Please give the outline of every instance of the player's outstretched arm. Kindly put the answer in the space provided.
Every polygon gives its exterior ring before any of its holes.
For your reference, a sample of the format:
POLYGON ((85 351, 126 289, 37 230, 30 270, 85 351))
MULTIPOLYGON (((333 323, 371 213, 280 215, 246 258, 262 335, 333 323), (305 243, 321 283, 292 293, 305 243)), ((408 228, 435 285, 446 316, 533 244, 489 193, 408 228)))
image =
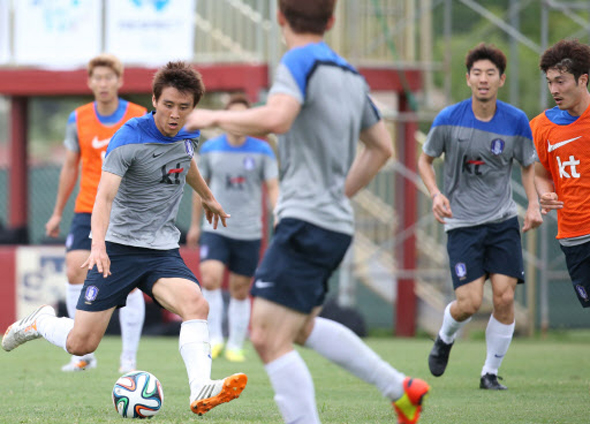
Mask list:
POLYGON ((186 178, 187 182, 195 191, 200 197, 207 221, 212 224, 214 229, 216 229, 220 220, 224 227, 227 227, 226 219, 231 216, 225 212, 222 207, 217 201, 199 171, 195 159, 193 158, 186 178))
POLYGON ((80 153, 68 150, 66 152, 66 157, 60 173, 58 189, 55 205, 52 215, 45 226, 47 236, 52 237, 59 237, 60 225, 63 211, 78 179, 79 171, 80 153))
POLYGON ((266 105, 244 110, 221 110, 217 111, 202 109, 197 109, 190 114, 185 125, 186 130, 193 130, 214 127, 218 127, 228 132, 241 135, 262 136, 271 133, 281 134, 287 132, 300 111, 301 106, 297 99, 287 94, 274 94, 269 97, 266 105))
POLYGON ((110 269, 110 260, 107 254, 105 239, 110 217, 112 207, 112 203, 118 191, 122 178, 118 175, 103 171, 101 177, 91 219, 91 229, 92 237, 91 252, 89 257, 81 267, 87 267, 89 271, 96 265, 98 272, 102 273, 105 278, 111 274, 110 269))

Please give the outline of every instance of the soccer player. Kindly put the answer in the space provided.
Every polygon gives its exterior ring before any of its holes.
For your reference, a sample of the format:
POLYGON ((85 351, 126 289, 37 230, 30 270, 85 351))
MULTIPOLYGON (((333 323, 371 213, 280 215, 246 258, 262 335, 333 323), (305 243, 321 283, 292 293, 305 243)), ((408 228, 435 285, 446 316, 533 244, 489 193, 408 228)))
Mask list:
MULTIPOLYGON (((45 226, 47 235, 51 237, 59 236, 61 219, 65 207, 81 173, 80 190, 75 203, 74 216, 66 242, 66 273, 68 280, 66 292, 66 304, 69 317, 74 318, 78 300, 88 270, 80 267, 88 257, 91 249, 90 228, 91 213, 96 195, 104 156, 111 137, 129 119, 143 115, 148 111, 143 107, 119 98, 118 91, 123 83, 123 66, 119 59, 110 54, 102 54, 90 60, 87 67, 88 73, 88 85, 94 95, 94 101, 78 108, 71 113, 67 124, 65 141, 66 155, 61 171, 57 196, 53 213, 45 226)), ((136 369, 136 357, 145 315, 145 304, 142 292, 135 290, 128 295, 125 307, 121 308, 119 313, 122 339, 122 349, 119 372, 124 373, 136 369)), ((62 367, 62 371, 79 371, 96 367, 97 361, 93 353, 82 357, 72 356, 70 362, 62 367)))
POLYGON ((535 164, 536 184, 543 215, 556 209, 558 228, 557 238, 564 254, 574 290, 583 309, 590 307, 590 220, 588 214, 590 203, 590 183, 586 180, 590 172, 590 151, 587 147, 590 142, 590 94, 588 90, 590 67, 590 47, 575 40, 562 40, 546 50, 541 57, 539 67, 545 73, 550 94, 556 102, 556 106, 543 112, 531 121, 533 136, 539 162, 535 164))
POLYGON ((179 231, 174 224, 186 181, 202 198, 207 220, 216 228, 220 220, 225 227, 228 216, 209 189, 199 172, 194 157, 195 139, 200 133, 182 131, 187 117, 202 97, 204 89, 200 74, 184 62, 170 62, 156 73, 152 83, 154 112, 129 120, 112 138, 107 151, 91 220, 92 244, 90 256, 83 265, 89 269, 77 307, 76 318, 56 318, 53 307, 45 305, 9 327, 2 340, 3 350, 10 351, 28 341, 41 337, 75 355, 85 355, 95 350, 103 336, 115 308, 122 306, 131 290, 139 288, 161 306, 182 318, 179 340, 179 349, 188 373, 191 411, 200 415, 220 404, 237 398, 247 383, 246 374, 236 374, 220 380, 211 380, 211 357, 207 322, 208 304, 202 295, 196 278, 183 261, 179 253, 179 231))
MULTIPOLYGON (((199 170, 218 200, 231 214, 241 218, 232 220, 227 228, 214 229, 207 222, 203 222, 203 232, 200 231, 202 203, 197 195, 193 195, 193 210, 192 223, 187 236, 187 246, 200 244, 200 272, 203 295, 209 304, 209 325, 213 359, 219 356, 223 349, 225 358, 233 362, 244 362, 243 344, 247 335, 251 309, 248 293, 252 277, 259 261, 262 232, 262 187, 266 185, 270 206, 274 209, 278 195, 278 170, 275 155, 268 143, 258 139, 229 132, 206 142, 201 147, 198 162, 199 170), (230 299, 227 313, 228 325, 228 339, 224 350, 224 339, 222 329, 222 321, 224 314, 224 304, 221 287, 226 266, 229 270, 229 285, 230 299)), ((233 94, 227 103, 226 110, 244 110, 250 107, 248 99, 243 94, 233 94)))
POLYGON ((514 293, 518 283, 524 283, 524 274, 520 232, 516 205, 512 197, 511 180, 513 160, 517 160, 522 165, 522 181, 528 201, 522 232, 538 227, 542 222, 538 201, 534 185, 534 148, 528 119, 522 111, 497 99, 498 91, 505 81, 506 56, 493 45, 481 43, 466 54, 466 81, 471 90, 471 98, 443 109, 434 120, 418 162, 419 172, 432 198, 434 218, 443 224, 448 237, 447 248, 456 299, 448 304, 444 312, 443 322, 428 359, 430 371, 435 376, 441 376, 445 372, 450 352, 458 332, 481 307, 486 279, 490 278, 493 294, 493 310, 486 329, 487 356, 481 372, 480 389, 505 390, 506 386, 498 382, 498 371, 511 343, 515 327, 514 306, 514 293), (438 187, 432 162, 444 153, 444 194, 438 187))
POLYGON ((251 340, 265 367, 275 393, 274 397, 285 423, 320 423, 311 374, 293 343, 313 349, 329 360, 376 387, 384 397, 393 403, 400 423, 417 423, 422 403, 430 388, 424 381, 406 376, 383 360, 349 329, 337 322, 318 317, 326 295, 328 279, 340 263, 351 242, 354 231, 353 211, 349 199, 370 181, 392 155, 392 141, 377 109, 369 97, 369 89, 364 79, 353 67, 331 50, 323 40, 324 34, 334 23, 335 0, 280 0, 277 18, 288 48, 280 63, 266 105, 241 111, 195 111, 190 120, 197 127, 218 126, 229 132, 244 134, 279 133, 280 194, 276 209, 279 221, 271 242, 254 277, 251 340), (356 154, 359 137, 364 147, 356 154))

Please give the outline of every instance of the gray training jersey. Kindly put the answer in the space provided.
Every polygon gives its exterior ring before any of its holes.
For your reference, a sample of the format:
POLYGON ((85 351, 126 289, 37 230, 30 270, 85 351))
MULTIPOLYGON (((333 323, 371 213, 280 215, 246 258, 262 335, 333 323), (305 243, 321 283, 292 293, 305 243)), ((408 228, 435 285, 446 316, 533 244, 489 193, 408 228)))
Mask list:
POLYGON ((262 186, 266 181, 277 178, 278 173, 277 162, 273 151, 267 142, 248 136, 241 146, 233 146, 228 142, 226 134, 206 141, 202 146, 198 161, 200 171, 203 178, 209 182, 209 187, 217 200, 231 217, 227 222, 227 227, 219 226, 215 231, 212 225, 203 219, 203 231, 210 231, 230 238, 242 240, 251 240, 262 239, 262 186))
POLYGON ((187 132, 182 130, 174 137, 165 137, 156 127, 152 114, 147 114, 142 117, 129 120, 111 139, 102 170, 122 177, 121 183, 113 203, 105 241, 131 246, 162 250, 179 248, 180 231, 174 226, 187 175, 196 147, 194 139, 200 136, 198 132, 187 132))
POLYGON ((506 103, 497 100, 497 110, 491 121, 485 122, 476 119, 472 109, 472 102, 471 98, 443 109, 435 119, 423 148, 424 153, 432 157, 438 157, 444 153, 444 192, 450 202, 453 218, 446 218, 445 230, 504 221, 517 215, 517 208, 512 196, 511 178, 514 158, 523 166, 530 166, 534 161, 535 151, 528 119, 522 111, 506 103))
POLYGON ((376 124, 381 118, 368 96, 369 89, 363 77, 350 65, 330 49, 323 41, 292 49, 284 55, 278 68, 270 95, 282 93, 294 97, 301 105, 301 110, 288 132, 279 136, 280 194, 276 211, 280 219, 288 217, 303 220, 326 229, 352 235, 354 231, 353 211, 348 198, 344 195, 344 183, 356 153, 358 138, 361 131, 376 124))

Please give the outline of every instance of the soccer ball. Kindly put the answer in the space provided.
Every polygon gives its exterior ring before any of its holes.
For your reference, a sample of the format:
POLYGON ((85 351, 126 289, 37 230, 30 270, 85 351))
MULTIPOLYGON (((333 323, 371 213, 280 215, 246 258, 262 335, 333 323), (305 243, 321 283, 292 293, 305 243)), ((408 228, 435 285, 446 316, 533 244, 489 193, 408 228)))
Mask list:
POLYGON ((157 378, 149 372, 143 371, 134 371, 122 375, 116 382, 113 389, 112 396, 115 407, 118 413, 125 418, 149 418, 157 414, 163 405, 164 396, 161 384, 157 378))

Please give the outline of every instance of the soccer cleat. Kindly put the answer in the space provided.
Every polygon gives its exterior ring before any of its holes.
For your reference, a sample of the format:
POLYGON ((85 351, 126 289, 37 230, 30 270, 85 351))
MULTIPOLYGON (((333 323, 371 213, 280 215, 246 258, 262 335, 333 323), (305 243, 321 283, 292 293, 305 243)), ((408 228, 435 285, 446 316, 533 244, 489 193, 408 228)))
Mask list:
POLYGON ((220 404, 228 402, 239 397, 246 385, 248 380, 246 375, 242 373, 238 373, 221 380, 213 380, 201 387, 196 398, 192 401, 190 406, 193 413, 202 415, 220 404))
POLYGON ((124 360, 122 359, 120 363, 120 367, 118 369, 119 373, 124 374, 137 370, 136 366, 136 362, 131 360, 124 360))
POLYGON ((214 359, 218 358, 223 350, 224 346, 224 344, 222 343, 215 343, 211 345, 211 358, 214 359))
POLYGON ((502 377, 498 377, 496 374, 487 373, 481 377, 480 382, 480 389, 493 390, 507 390, 508 388, 504 385, 498 382, 498 379, 502 380, 502 377))
POLYGON ((454 343, 447 344, 437 335, 434 345, 430 353, 428 360, 429 367, 430 371, 434 376, 439 377, 444 373, 447 366, 451 349, 454 343))
POLYGON ((227 360, 231 362, 245 362, 246 360, 244 353, 242 349, 226 349, 224 355, 227 360))
POLYGON ((77 372, 95 368, 97 367, 97 361, 94 354, 89 354, 81 357, 73 356, 68 364, 62 366, 61 370, 64 372, 77 372))
POLYGON ((394 408, 398 415, 398 424, 416 424, 419 419, 423 403, 429 394, 430 386, 425 381, 416 378, 406 377, 403 382, 404 394, 400 399, 392 403, 394 408))
POLYGON ((7 328, 2 340, 2 348, 6 351, 10 351, 24 343, 41 337, 41 335, 37 329, 37 319, 43 315, 56 316, 54 308, 48 305, 43 305, 24 318, 17 321, 7 328))

